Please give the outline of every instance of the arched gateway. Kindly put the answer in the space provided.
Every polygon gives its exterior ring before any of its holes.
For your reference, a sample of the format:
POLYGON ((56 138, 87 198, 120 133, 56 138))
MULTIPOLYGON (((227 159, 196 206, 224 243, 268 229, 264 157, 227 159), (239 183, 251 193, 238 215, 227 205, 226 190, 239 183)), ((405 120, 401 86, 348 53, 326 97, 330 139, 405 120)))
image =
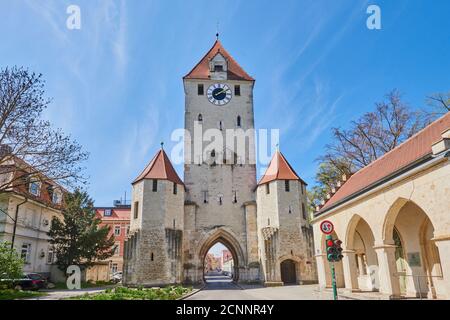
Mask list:
MULTIPOLYGON (((242 263, 243 267, 245 264, 245 258, 242 250, 239 243, 231 233, 221 228, 216 230, 209 234, 200 247, 199 253, 198 255, 199 261, 203 266, 206 256, 208 252, 215 244, 220 243, 224 245, 231 252, 233 259, 233 263, 234 269, 232 273, 233 275, 233 281, 239 281, 239 270, 242 263)), ((202 278, 204 282, 204 274, 202 278)))

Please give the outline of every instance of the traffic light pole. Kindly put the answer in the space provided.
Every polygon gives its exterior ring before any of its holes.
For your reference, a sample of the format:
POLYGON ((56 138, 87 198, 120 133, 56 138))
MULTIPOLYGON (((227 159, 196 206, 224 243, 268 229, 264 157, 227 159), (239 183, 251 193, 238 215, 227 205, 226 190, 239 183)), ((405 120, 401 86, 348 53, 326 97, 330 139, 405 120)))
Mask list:
POLYGON ((332 283, 333 295, 334 300, 338 300, 337 288, 336 281, 335 271, 335 267, 333 262, 330 262, 330 266, 332 279, 332 283))

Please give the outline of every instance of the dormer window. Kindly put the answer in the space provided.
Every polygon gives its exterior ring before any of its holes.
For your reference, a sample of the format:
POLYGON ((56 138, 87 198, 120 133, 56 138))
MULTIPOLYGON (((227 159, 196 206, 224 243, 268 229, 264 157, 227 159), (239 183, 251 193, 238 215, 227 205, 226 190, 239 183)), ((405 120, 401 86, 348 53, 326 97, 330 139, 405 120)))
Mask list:
POLYGON ((57 205, 61 204, 62 200, 62 193, 59 189, 55 188, 53 188, 52 193, 52 203, 57 205))
POLYGON ((35 196, 40 196, 41 190, 41 182, 36 178, 31 178, 29 185, 29 193, 35 196))
POLYGON ((214 71, 217 72, 223 72, 224 70, 223 65, 215 65, 214 67, 214 71))

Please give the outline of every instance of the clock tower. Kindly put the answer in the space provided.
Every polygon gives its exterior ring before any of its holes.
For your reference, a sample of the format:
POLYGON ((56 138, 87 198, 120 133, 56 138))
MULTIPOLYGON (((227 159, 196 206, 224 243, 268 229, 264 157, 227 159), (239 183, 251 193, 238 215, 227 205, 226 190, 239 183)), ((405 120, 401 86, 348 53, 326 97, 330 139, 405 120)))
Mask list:
MULTIPOLYGON (((209 51, 191 71, 183 78, 185 95, 185 156, 184 179, 186 190, 185 225, 184 247, 185 251, 185 263, 202 267, 204 256, 213 244, 221 242, 232 252, 235 263, 234 277, 240 280, 258 280, 249 274, 249 265, 258 266, 258 258, 256 224, 256 205, 255 201, 256 175, 254 132, 253 91, 255 80, 247 74, 217 40, 209 51)), ((192 271, 190 277, 197 282, 204 271, 199 272, 192 271)))

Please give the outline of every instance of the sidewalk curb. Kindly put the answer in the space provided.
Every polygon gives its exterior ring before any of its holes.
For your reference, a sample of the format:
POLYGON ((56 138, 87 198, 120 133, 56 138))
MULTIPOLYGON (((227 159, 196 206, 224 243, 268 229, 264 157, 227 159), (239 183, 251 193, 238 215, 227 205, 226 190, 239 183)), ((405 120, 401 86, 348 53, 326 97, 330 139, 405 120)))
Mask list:
POLYGON ((177 299, 175 300, 185 300, 187 298, 192 296, 196 294, 205 288, 205 286, 204 284, 201 288, 192 290, 192 291, 188 293, 177 299))

